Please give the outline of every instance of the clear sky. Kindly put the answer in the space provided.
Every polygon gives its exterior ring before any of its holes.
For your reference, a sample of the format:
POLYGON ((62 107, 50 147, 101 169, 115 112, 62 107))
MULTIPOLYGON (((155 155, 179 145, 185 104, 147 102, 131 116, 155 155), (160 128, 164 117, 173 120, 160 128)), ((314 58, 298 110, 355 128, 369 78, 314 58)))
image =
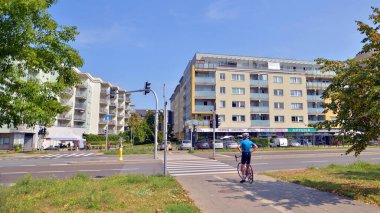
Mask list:
MULTIPOLYGON (((380 7, 380 0, 142 0, 61 0, 49 10, 60 24, 77 26, 80 34, 73 45, 85 60, 85 66, 79 69, 128 90, 143 89, 145 81, 149 81, 159 97, 159 107, 163 108, 163 84, 166 84, 166 95, 169 99, 188 62, 196 52, 310 60, 320 57, 343 60, 354 56, 360 49, 362 36, 357 30, 355 19, 369 23, 368 18, 371 12, 370 6, 380 7)), ((151 94, 145 96, 141 93, 134 93, 131 98, 137 108, 155 108, 155 102, 151 94)))

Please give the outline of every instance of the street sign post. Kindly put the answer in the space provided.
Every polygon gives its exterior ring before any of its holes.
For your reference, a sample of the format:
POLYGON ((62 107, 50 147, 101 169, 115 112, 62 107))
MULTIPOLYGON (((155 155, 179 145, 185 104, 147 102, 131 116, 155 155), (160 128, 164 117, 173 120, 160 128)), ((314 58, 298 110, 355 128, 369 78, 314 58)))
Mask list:
POLYGON ((107 113, 104 117, 104 119, 106 122, 106 145, 105 150, 108 151, 108 129, 109 121, 111 120, 111 116, 108 114, 107 113))

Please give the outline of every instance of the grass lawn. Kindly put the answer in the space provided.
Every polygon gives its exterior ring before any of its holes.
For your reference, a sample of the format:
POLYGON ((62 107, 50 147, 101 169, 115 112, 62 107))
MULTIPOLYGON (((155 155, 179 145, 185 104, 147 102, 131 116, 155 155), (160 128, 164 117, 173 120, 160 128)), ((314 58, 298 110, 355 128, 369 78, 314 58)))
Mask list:
POLYGON ((0 187, 0 212, 92 212, 96 211, 103 212, 108 212, 112 211, 119 212, 201 212, 193 203, 179 184, 173 177, 136 175, 116 176, 100 179, 93 179, 86 175, 79 174, 72 178, 60 180, 53 178, 34 179, 29 176, 19 179, 15 185, 10 187, 0 187))
POLYGON ((280 171, 265 173, 264 174, 275 178, 299 184, 344 196, 357 200, 373 204, 380 206, 380 164, 361 162, 359 161, 350 165, 340 165, 332 164, 323 168, 310 168, 303 170, 280 171))

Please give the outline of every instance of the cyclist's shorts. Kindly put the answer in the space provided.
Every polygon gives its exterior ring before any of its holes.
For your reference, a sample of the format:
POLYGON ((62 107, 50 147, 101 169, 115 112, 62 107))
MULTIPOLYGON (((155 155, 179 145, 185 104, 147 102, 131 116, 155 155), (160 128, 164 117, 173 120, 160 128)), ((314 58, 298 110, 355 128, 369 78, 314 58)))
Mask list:
POLYGON ((251 152, 244 152, 242 153, 241 162, 243 164, 250 164, 251 160, 251 152))

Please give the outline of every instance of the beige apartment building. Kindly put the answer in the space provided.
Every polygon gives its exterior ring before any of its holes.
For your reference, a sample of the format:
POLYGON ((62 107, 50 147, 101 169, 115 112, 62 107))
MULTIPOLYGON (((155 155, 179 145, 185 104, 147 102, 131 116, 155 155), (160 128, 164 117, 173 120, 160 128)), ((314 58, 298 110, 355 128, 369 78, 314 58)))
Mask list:
POLYGON ((196 132, 199 138, 212 138, 212 130, 210 123, 214 107, 221 120, 221 124, 216 130, 217 138, 228 135, 238 135, 244 132, 248 132, 254 137, 293 137, 301 140, 305 139, 315 144, 329 144, 336 130, 319 130, 307 126, 313 123, 335 118, 333 114, 324 114, 322 104, 324 100, 320 97, 324 89, 331 83, 334 72, 321 72, 316 62, 308 61, 239 56, 197 53, 188 64, 180 80, 171 97, 171 107, 174 117, 174 133, 178 139, 189 139, 191 133, 196 132))
MULTIPOLYGON (((115 134, 123 132, 127 129, 128 120, 134 109, 131 100, 131 94, 126 93, 124 89, 105 81, 100 78, 94 77, 91 74, 82 72, 75 68, 73 69, 80 77, 81 83, 75 87, 66 90, 60 99, 61 103, 70 109, 65 113, 58 115, 53 126, 46 129, 48 133, 43 141, 40 141, 37 133, 40 127, 29 128, 21 126, 14 128, 0 128, 0 149, 8 149, 13 147, 13 145, 21 144, 25 148, 36 148, 40 146, 49 146, 64 141, 77 141, 81 139, 83 134, 105 134, 107 122, 105 119, 106 114, 110 116, 108 123, 108 134, 115 134)), ((43 81, 54 81, 55 77, 44 73, 38 73, 40 74, 28 75, 28 78, 37 78, 43 81)))

